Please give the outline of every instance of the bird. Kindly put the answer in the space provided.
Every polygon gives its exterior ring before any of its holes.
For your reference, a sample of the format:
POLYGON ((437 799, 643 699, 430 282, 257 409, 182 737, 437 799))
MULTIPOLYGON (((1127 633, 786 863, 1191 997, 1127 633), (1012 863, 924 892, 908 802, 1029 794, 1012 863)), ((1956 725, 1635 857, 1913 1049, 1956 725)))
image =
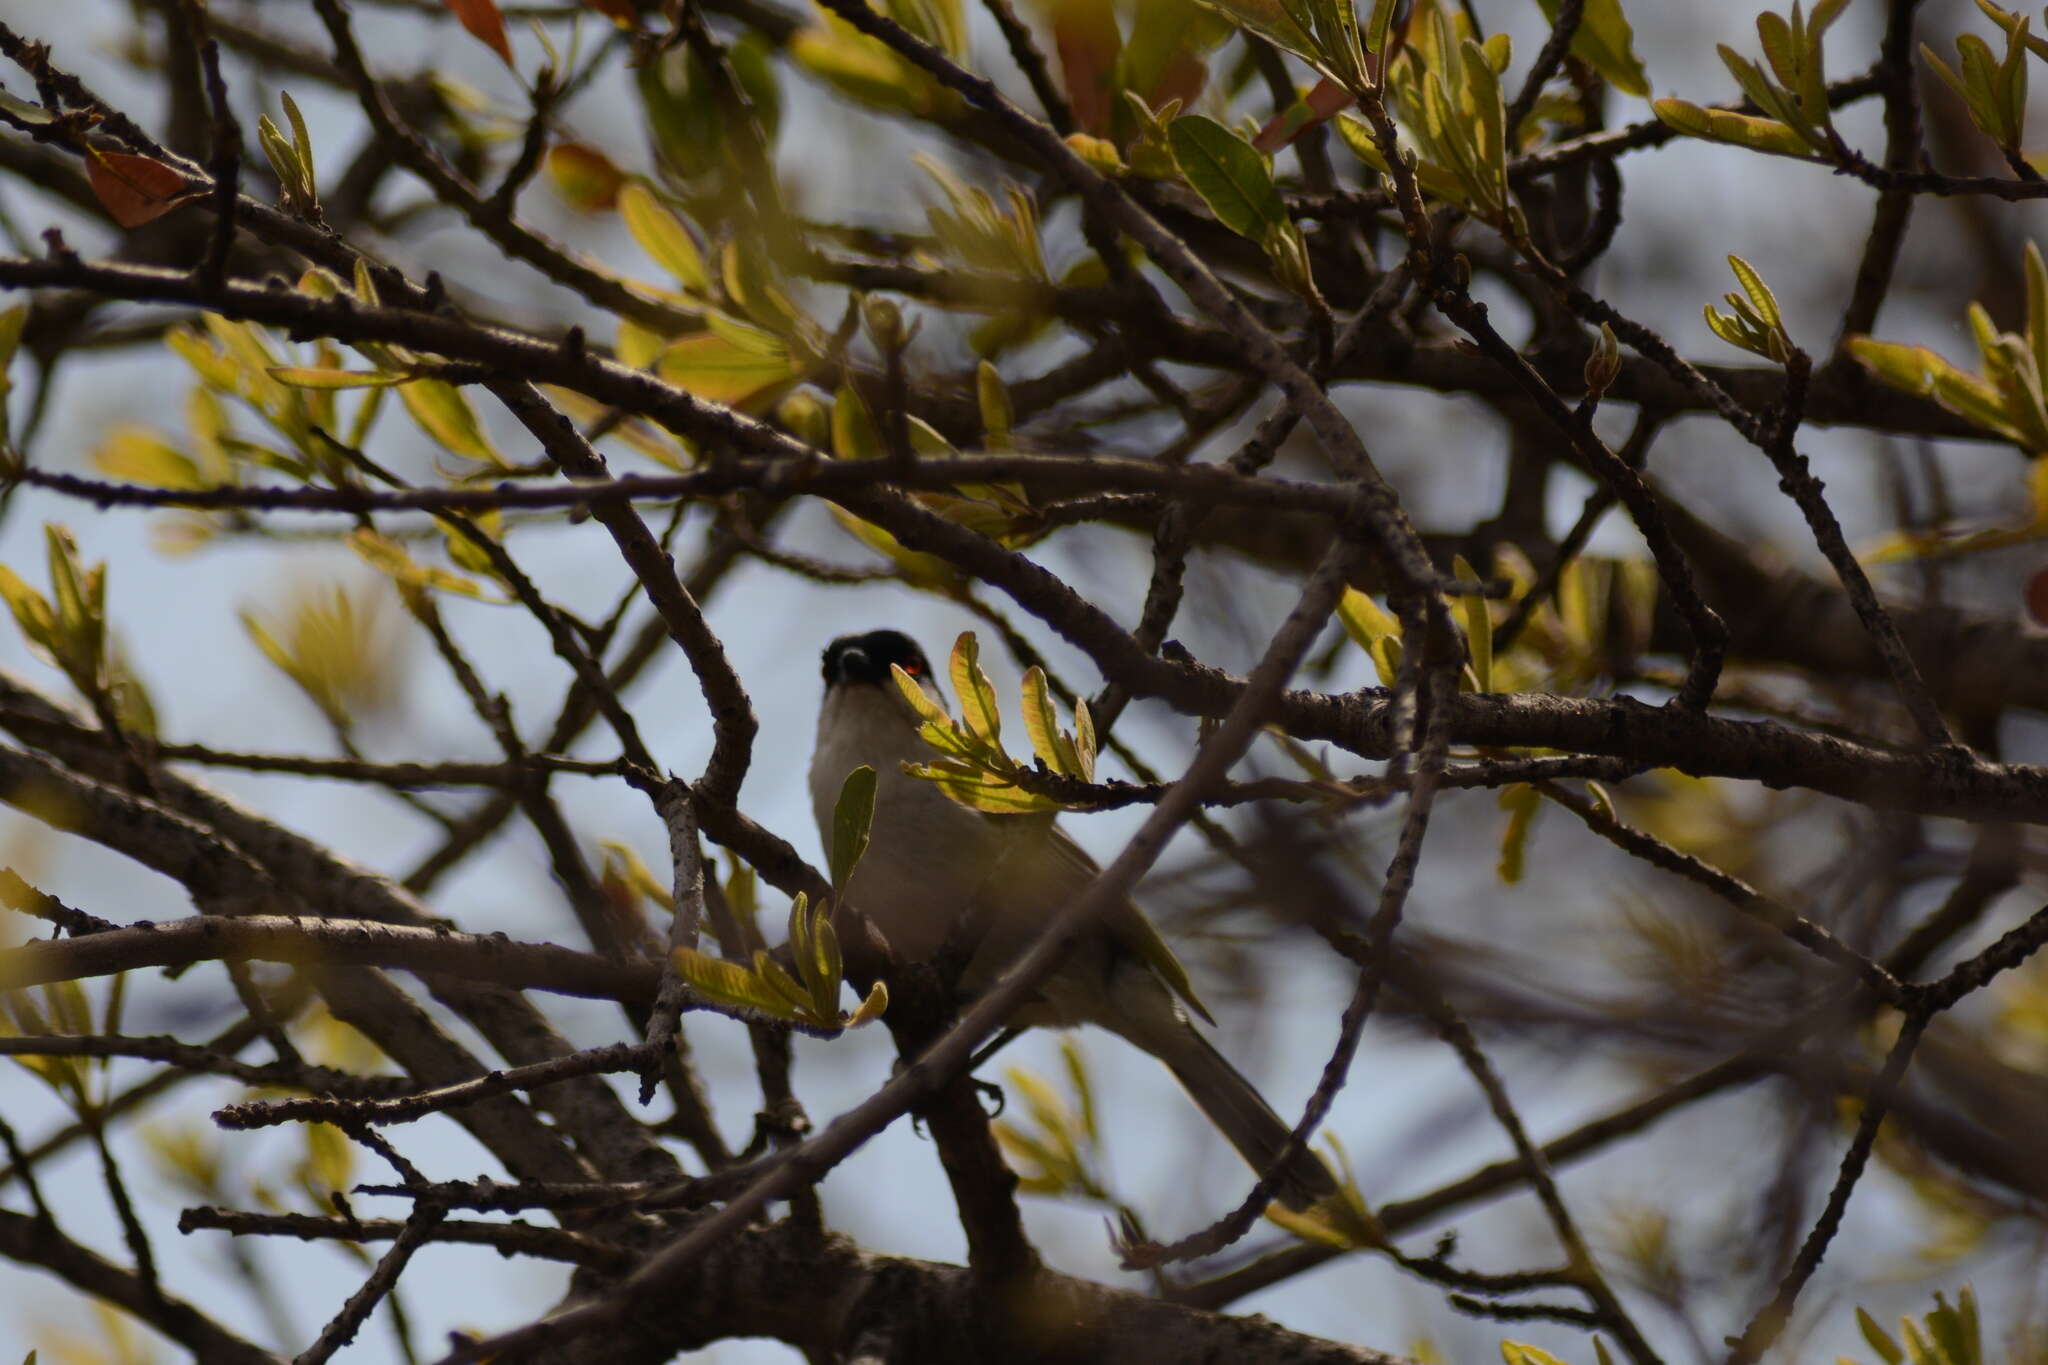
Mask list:
MULTIPOLYGON (((828 846, 838 798, 848 775, 863 765, 875 771, 876 787, 868 848, 842 890, 844 901, 877 927, 898 959, 921 961, 936 956, 972 905, 981 935, 962 974, 961 990, 978 995, 1030 948, 1038 933, 1097 875, 1097 866, 1064 832, 1042 817, 988 815, 952 801, 934 782, 904 772, 904 766, 934 756, 918 732, 918 719, 891 672, 898 668, 943 709, 946 705, 925 655, 910 637, 891 628, 834 638, 823 654, 824 692, 809 780, 815 818, 828 846)), ((1096 1025, 1116 1034, 1164 1063, 1211 1122, 1255 1171, 1267 1172, 1278 1163, 1291 1131, 1254 1087, 1198 1030, 1189 1012, 1214 1025, 1169 949, 1135 904, 1127 899, 1109 911, 1007 1022, 1011 1028, 1096 1025)), ((1337 1192, 1337 1184, 1319 1157, 1302 1150, 1278 1174, 1275 1197, 1298 1212, 1337 1192)))

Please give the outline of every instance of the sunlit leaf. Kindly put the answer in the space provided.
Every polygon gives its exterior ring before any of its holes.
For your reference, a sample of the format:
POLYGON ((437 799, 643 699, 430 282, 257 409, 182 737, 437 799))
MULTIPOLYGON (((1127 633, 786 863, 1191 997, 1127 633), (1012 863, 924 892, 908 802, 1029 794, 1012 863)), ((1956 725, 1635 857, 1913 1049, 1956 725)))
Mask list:
POLYGON ((504 467, 505 463, 490 442, 472 405, 458 388, 442 380, 423 378, 406 382, 398 391, 408 410, 423 430, 449 452, 462 458, 504 467))
MULTIPOLYGON (((1586 0, 1570 49, 1573 54, 1587 61, 1621 93, 1641 98, 1649 94, 1648 76, 1633 47, 1633 32, 1619 0, 1586 0)), ((1555 22, 1560 0, 1538 0, 1546 20, 1555 22)))
POLYGON ((694 295, 707 296, 711 288, 710 275, 696 241, 680 218, 658 199, 648 187, 639 182, 630 182, 617 191, 617 202, 621 216, 635 240, 651 258, 694 295))
POLYGON ((85 159, 88 181, 98 202, 121 227, 130 229, 150 223, 203 191, 177 170, 151 158, 131 153, 88 148, 85 159))
POLYGON ((950 672, 955 694, 961 708, 963 721, 969 732, 993 746, 1000 742, 1001 720, 999 702, 993 686, 978 662, 978 643, 973 632, 967 631, 957 638, 950 657, 950 672))
POLYGON ((783 385, 793 382, 799 374, 788 353, 777 341, 773 350, 737 342, 730 336, 708 331, 673 341, 662 353, 655 369, 664 380, 708 401, 743 407, 759 404, 773 398, 783 385))

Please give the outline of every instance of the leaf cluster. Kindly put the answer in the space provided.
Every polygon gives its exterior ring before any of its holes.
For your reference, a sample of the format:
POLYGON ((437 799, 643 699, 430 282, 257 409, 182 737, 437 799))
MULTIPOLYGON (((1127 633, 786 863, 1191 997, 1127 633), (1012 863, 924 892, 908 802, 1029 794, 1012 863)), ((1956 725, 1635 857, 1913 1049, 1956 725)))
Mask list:
POLYGON ((1776 298, 1757 271, 1739 256, 1731 254, 1727 259, 1741 286, 1742 292, 1723 295, 1732 312, 1724 314, 1710 304, 1705 306, 1704 315, 1709 328, 1720 338, 1732 345, 1781 365, 1787 364, 1796 348, 1790 339, 1776 298))
MULTIPOLYGON (((1970 1286, 1964 1285, 1952 1306, 1941 1292, 1935 1295, 1936 1307, 1917 1320, 1909 1316, 1900 1318, 1900 1336, 1896 1339, 1882 1329, 1873 1316, 1859 1306, 1856 1319, 1866 1341, 1886 1365, 1986 1365, 1976 1301, 1970 1286)), ((1855 1365, 1845 1359, 1840 1365, 1855 1365)))
POLYGON ((1965 315, 1983 370, 1968 373, 1928 348, 1856 336, 1846 342, 1850 352, 1877 380, 1905 392, 1931 397, 1946 409, 2035 457, 2048 453, 2048 393, 2043 380, 2048 374, 2048 271, 2038 248, 2030 241, 2023 251, 2026 304, 2024 331, 2019 334, 1999 332, 1983 304, 1972 301, 1965 315))
POLYGON ((878 980, 853 1012, 841 1012, 837 1004, 845 969, 828 902, 811 907, 804 893, 794 897, 788 923, 788 951, 795 970, 785 969, 767 949, 756 950, 749 966, 718 958, 686 946, 675 948, 670 956, 679 976, 705 1004, 744 1019, 783 1025, 822 1036, 832 1036, 876 1019, 887 1009, 888 987, 878 980))
MULTIPOLYGON (((1507 161, 1511 150, 1501 78, 1512 58, 1509 36, 1497 33, 1479 41, 1468 16, 1434 2, 1420 6, 1408 23, 1410 38, 1385 74, 1384 90, 1387 103, 1412 147, 1415 175, 1425 195, 1457 206, 1518 239, 1526 233, 1508 186, 1507 161)), ((1390 170, 1368 124, 1345 114, 1336 125, 1344 143, 1363 163, 1384 174, 1390 170)))
POLYGON ((1924 60, 1962 99, 1974 126, 2010 157, 2019 157, 2026 129, 2027 55, 2048 60, 2048 40, 2029 33, 2030 20, 2026 16, 2007 10, 1987 0, 1978 0, 1979 8, 1998 25, 2005 37, 2004 55, 1995 57, 1989 45, 1977 34, 1963 33, 1956 38, 1957 66, 1952 68, 1925 42, 1919 46, 1924 60))
POLYGON ((1788 17, 1768 11, 1758 16, 1757 29, 1768 69, 1722 43, 1717 49, 1726 67, 1759 115, 1703 107, 1675 98, 1658 99, 1652 106, 1658 117, 1680 133, 1734 144, 1770 154, 1834 161, 1847 152, 1834 128, 1825 75, 1823 37, 1849 0, 1817 0, 1810 19, 1796 0, 1788 17))
POLYGON ((106 564, 84 565, 70 530, 51 522, 45 526, 46 556, 51 592, 47 597, 6 566, 0 564, 0 598, 5 600, 23 637, 37 654, 60 670, 81 695, 128 733, 149 736, 156 732, 155 709, 145 688, 111 638, 106 605, 107 573, 106 564))
MULTIPOLYGON (((1000 705, 995 689, 978 662, 978 644, 972 631, 959 635, 950 655, 950 674, 963 719, 957 722, 925 692, 919 682, 897 667, 893 671, 898 688, 919 719, 919 736, 940 756, 925 763, 905 764, 906 773, 937 784, 953 800, 975 809, 998 814, 1047 813, 1067 808, 1060 800, 1029 788, 1028 773, 1002 747, 1000 705)), ((1086 782, 1094 781, 1097 740, 1085 700, 1076 700, 1073 731, 1062 730, 1043 670, 1033 667, 1022 682, 1022 718, 1040 770, 1086 782)))
MULTIPOLYGON (((705 1003, 743 1018, 785 1025, 829 1037, 877 1018, 887 1009, 888 987, 878 980, 854 1011, 842 1014, 837 1005, 844 976, 844 959, 831 920, 832 902, 820 901, 814 910, 803 892, 793 900, 788 922, 787 952, 795 971, 785 969, 767 949, 756 949, 749 966, 711 956, 687 945, 676 947, 670 957, 680 977, 705 1003)), ((847 775, 835 805, 832 829, 831 867, 834 896, 841 895, 868 846, 876 798, 877 774, 863 765, 847 775)))

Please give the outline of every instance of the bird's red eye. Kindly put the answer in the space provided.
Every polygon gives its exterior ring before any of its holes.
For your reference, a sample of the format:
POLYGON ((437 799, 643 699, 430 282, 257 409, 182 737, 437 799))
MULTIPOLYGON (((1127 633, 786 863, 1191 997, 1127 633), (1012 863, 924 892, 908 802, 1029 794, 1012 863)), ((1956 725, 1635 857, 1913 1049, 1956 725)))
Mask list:
POLYGON ((922 661, 915 660, 899 665, 906 674, 913 677, 921 676, 925 670, 925 666, 922 661))

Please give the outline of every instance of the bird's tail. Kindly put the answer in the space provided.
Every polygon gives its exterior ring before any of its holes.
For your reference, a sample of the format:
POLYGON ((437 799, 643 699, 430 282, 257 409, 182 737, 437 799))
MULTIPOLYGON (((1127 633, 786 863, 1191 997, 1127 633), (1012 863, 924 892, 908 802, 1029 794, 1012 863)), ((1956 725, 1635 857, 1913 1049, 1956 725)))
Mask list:
MULTIPOLYGON (((1209 1120, 1256 1171, 1267 1174, 1278 1162, 1292 1132, 1247 1079, 1191 1025, 1180 1019, 1172 1029, 1146 1030, 1150 1036, 1135 1040, 1165 1063, 1209 1120)), ((1290 1209, 1303 1210, 1339 1190, 1331 1172, 1311 1150, 1297 1152, 1280 1173, 1274 1195, 1290 1209)))

